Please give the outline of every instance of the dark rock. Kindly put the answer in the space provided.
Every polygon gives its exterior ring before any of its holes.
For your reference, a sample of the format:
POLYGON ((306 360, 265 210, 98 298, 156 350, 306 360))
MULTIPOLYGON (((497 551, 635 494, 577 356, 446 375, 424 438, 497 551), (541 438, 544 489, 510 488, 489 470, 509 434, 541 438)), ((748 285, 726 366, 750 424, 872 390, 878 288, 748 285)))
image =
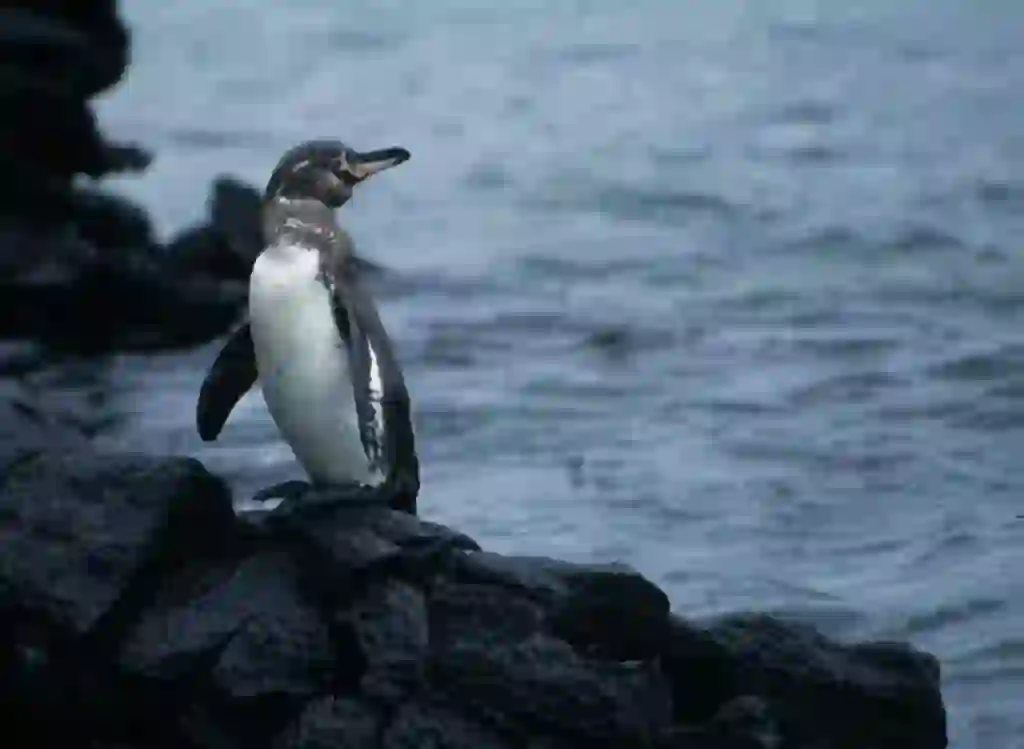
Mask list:
POLYGON ((776 720, 768 703, 762 698, 746 695, 734 699, 724 705, 717 711, 710 724, 708 732, 738 747, 748 745, 753 749, 777 749, 782 741, 776 720))
POLYGON ((369 698, 390 704, 399 701, 418 688, 422 682, 429 647, 427 606, 423 592, 401 581, 390 580, 373 586, 339 616, 339 620, 347 625, 354 634, 366 665, 360 684, 361 692, 369 698))
POLYGON ((430 634, 431 646, 436 652, 454 648, 470 633, 483 648, 526 639, 544 630, 545 624, 544 610, 539 604, 523 596, 491 586, 476 584, 457 584, 442 581, 434 586, 430 600, 430 634))
POLYGON ((99 740, 122 737, 142 723, 161 727, 159 691, 121 677, 110 658, 134 620, 149 603, 155 584, 179 565, 181 552, 199 554, 224 540, 234 522, 227 486, 192 459, 162 460, 138 456, 103 457, 82 446, 60 452, 58 442, 45 451, 23 458, 7 468, 0 484, 0 719, 12 735, 35 736, 28 745, 49 745, 66 732, 99 740))
POLYGON ((539 600, 547 601, 564 593, 566 585, 559 575, 564 569, 574 567, 569 563, 544 557, 508 557, 494 553, 481 551, 475 554, 464 555, 454 560, 453 573, 455 579, 494 585, 518 590, 524 594, 539 600))
POLYGON ((88 98, 119 79, 127 65, 129 37, 113 2, 71 4, 63 0, 44 0, 34 3, 17 3, 0 8, 0 285, 0 339, 37 339, 52 347, 89 355, 118 350, 158 350, 199 345, 223 334, 239 320, 245 304, 249 271, 263 244, 259 191, 226 177, 216 180, 209 201, 209 223, 183 233, 167 248, 157 247, 146 213, 126 200, 76 186, 73 180, 82 174, 98 179, 114 172, 146 169, 152 157, 138 145, 109 143, 100 131, 88 98))
POLYGON ((118 663, 128 672, 168 682, 191 682, 210 675, 226 648, 246 623, 246 613, 216 608, 219 599, 214 598, 214 608, 208 612, 204 609, 226 584, 229 603, 237 603, 238 586, 229 586, 238 571, 238 560, 208 559, 187 564, 177 573, 163 583, 154 595, 154 600, 125 637, 119 649, 118 663))
POLYGON ((325 585, 341 585, 351 580, 353 575, 379 566, 385 562, 398 558, 401 550, 398 544, 375 533, 372 527, 355 522, 350 526, 315 522, 289 521, 289 530, 293 531, 296 547, 302 548, 306 554, 319 556, 325 563, 321 570, 325 585))
POLYGON ((264 247, 262 216, 262 196, 260 191, 231 177, 219 176, 214 182, 209 202, 210 226, 221 235, 240 268, 238 277, 247 279, 253 264, 264 247))
POLYGON ((243 627, 231 640, 213 671, 214 682, 236 699, 263 695, 293 695, 306 697, 325 692, 338 677, 338 664, 326 624, 313 608, 299 593, 293 564, 285 554, 262 554, 245 561, 222 593, 214 595, 229 616, 228 608, 245 615, 243 627), (234 606, 229 599, 236 595, 234 606))
POLYGON ((460 556, 456 563, 456 576, 462 579, 496 584, 519 590, 549 605, 553 632, 577 647, 620 660, 647 658, 664 651, 668 636, 669 601, 663 591, 626 565, 616 564, 584 566, 543 557, 509 557, 482 552, 460 556))
POLYGON ((169 599, 149 610, 128 639, 120 660, 130 670, 170 680, 191 674, 197 664, 209 661, 211 684, 233 698, 244 699, 267 695, 311 696, 323 691, 334 678, 335 659, 327 628, 322 620, 299 593, 294 565, 284 553, 262 553, 221 569, 213 570, 186 596, 180 589, 165 592, 169 599))
POLYGON ((178 273, 154 242, 147 215, 128 201, 74 185, 74 178, 83 174, 97 179, 115 172, 144 169, 150 163, 149 153, 134 145, 108 143, 102 135, 88 99, 120 78, 127 64, 129 38, 112 2, 69 3, 64 0, 44 0, 32 3, 17 3, 0 8, 0 225, 0 339, 39 339, 48 345, 81 353, 102 353, 110 350, 175 348, 203 343, 222 334, 236 322, 246 298, 244 284, 223 285, 220 278, 178 273))
MULTIPOLYGON (((66 226, 61 229, 49 228, 45 231, 38 231, 22 225, 9 223, 0 225, 0 279, 6 290, 17 294, 20 286, 43 289, 48 285, 69 284, 81 266, 98 259, 98 253, 95 247, 79 238, 66 226)), ((5 318, 2 330, 19 330, 19 322, 10 322, 5 318)), ((5 308, 17 311, 11 303, 4 303, 5 308)))
POLYGON ((671 698, 669 686, 655 664, 628 664, 588 661, 575 652, 569 644, 550 636, 538 635, 485 650, 468 632, 457 644, 434 655, 433 669, 445 689, 461 702, 495 709, 542 727, 620 746, 638 745, 671 727, 671 698))
POLYGON ((217 279, 234 279, 240 281, 247 281, 251 267, 247 267, 238 256, 231 251, 224 236, 212 226, 200 225, 182 231, 173 238, 166 248, 168 260, 176 273, 185 276, 201 276, 217 279))
MULTIPOLYGON (((385 568, 388 562, 394 562, 394 571, 401 571, 411 552, 441 548, 450 550, 479 548, 475 541, 460 533, 437 524, 422 521, 409 513, 386 509, 336 508, 326 519, 323 515, 287 517, 279 521, 281 532, 292 540, 293 546, 306 556, 313 556, 310 562, 318 568, 326 585, 343 585, 364 573, 385 568)), ((269 523, 272 513, 252 513, 258 524, 263 517, 269 523)))
MULTIPOLYGON (((162 460, 140 456, 106 457, 86 451, 31 456, 8 468, 0 486, 0 609, 10 623, 22 616, 42 616, 68 635, 79 636, 92 633, 130 597, 132 584, 147 565, 157 561, 168 568, 178 561, 173 557, 188 548, 190 554, 222 539, 234 520, 227 486, 192 459, 162 460)), ((107 621, 109 627, 124 623, 107 621)))
POLYGON ((709 703, 723 704, 746 693, 767 699, 785 742, 823 747, 870 746, 886 749, 890 747, 945 747, 945 715, 939 689, 939 667, 934 658, 902 644, 870 643, 847 646, 832 642, 808 626, 785 622, 764 614, 738 614, 715 620, 702 629, 676 622, 668 665, 675 689, 677 716, 703 716, 709 703), (685 703, 695 695, 699 705, 696 709, 685 703))
POLYGON ((123 48, 104 48, 82 30, 54 15, 45 15, 37 9, 17 8, 0 9, 0 47, 4 52, 4 64, 34 71, 44 77, 63 81, 73 93, 83 100, 105 88, 120 77, 126 62, 123 48))
POLYGON ((46 364, 46 356, 41 347, 30 341, 0 341, 0 378, 0 382, 11 383, 7 378, 18 379, 43 369, 46 364))
POLYGON ((185 275, 197 274, 222 279, 247 282, 255 259, 263 249, 262 207, 261 196, 256 190, 231 178, 221 176, 216 179, 207 202, 209 217, 204 224, 187 229, 179 234, 168 246, 168 258, 177 273, 185 275))
MULTIPOLYGON (((0 716, 8 738, 4 745, 23 746, 55 746, 65 742, 68 736, 92 738, 88 745, 133 745, 129 738, 138 728, 141 721, 160 724, 160 711, 152 709, 159 704, 143 685, 126 684, 89 650, 69 651, 44 640, 23 636, 29 633, 18 633, 22 635, 14 645, 5 637, 3 650, 0 654, 0 716)), ((42 634, 36 629, 32 634, 42 634)))
MULTIPOLYGON (((53 432, 52 450, 69 443, 63 438, 85 437, 90 439, 118 424, 122 416, 109 408, 111 393, 109 381, 103 368, 72 357, 62 358, 29 343, 23 350, 31 357, 31 352, 45 353, 46 358, 34 364, 32 358, 8 363, 15 368, 28 367, 9 380, 0 380, 0 400, 6 399, 24 408, 35 412, 35 418, 53 432)), ((74 444, 82 444, 76 439, 74 444)))
POLYGON ((715 639, 713 633, 678 616, 672 615, 670 620, 671 632, 670 641, 664 654, 666 670, 673 687, 675 718, 679 723, 703 723, 711 719, 720 706, 733 697, 742 693, 743 686, 726 646, 715 639))
POLYGON ((178 711, 172 697, 164 702, 163 714, 172 714, 178 719, 157 737, 156 725, 151 725, 148 730, 136 731, 137 740, 125 745, 124 749, 137 746, 176 747, 191 749, 251 749, 252 745, 266 746, 268 742, 264 736, 256 742, 237 734, 245 732, 235 730, 239 721, 238 717, 209 702, 195 701, 182 705, 178 711))
POLYGON ((736 698, 722 706, 710 721, 700 726, 677 726, 662 736, 656 745, 663 749, 783 749, 782 739, 774 716, 767 702, 761 698, 747 695, 736 698))
POLYGON ((380 713, 364 701, 353 699, 326 697, 310 703, 295 723, 274 745, 274 749, 376 749, 383 721, 380 713))
POLYGON ((412 702, 402 707, 384 733, 382 745, 384 749, 511 749, 517 745, 503 739, 500 735, 486 726, 467 717, 459 711, 440 702, 423 700, 412 702))
POLYGON ((77 234, 100 253, 117 255, 128 250, 135 252, 142 250, 151 251, 156 245, 150 219, 144 210, 123 197, 94 190, 77 189, 72 193, 75 204, 75 227, 77 234))
POLYGON ((236 323, 243 311, 248 291, 244 286, 232 286, 202 279, 185 279, 165 276, 158 268, 146 273, 126 274, 116 264, 95 265, 80 281, 76 289, 79 293, 78 300, 91 300, 90 319, 85 325, 62 331, 63 335, 53 338, 67 348, 91 350, 110 350, 112 340, 118 350, 153 350, 190 347, 204 343, 224 333, 236 323), (106 333, 103 340, 99 340, 98 330, 106 333))
POLYGON ((42 82, 6 67, 0 67, 0 82, 4 83, 0 97, 6 117, 0 117, 0 167, 5 179, 3 214, 34 220, 44 219, 65 221, 71 216, 70 203, 71 179, 79 173, 96 178, 137 165, 141 151, 133 147, 109 146, 101 135, 94 115, 88 105, 65 88, 63 83, 42 82), (133 158, 126 162, 125 154, 132 154, 133 158))
MULTIPOLYGON (((87 441, 84 435, 61 424, 58 416, 50 409, 44 407, 41 399, 32 394, 18 381, 0 381, 0 476, 4 476, 16 464, 50 450, 70 450, 85 448, 87 441)), ((0 514, 5 510, 4 506, 0 505, 0 514)))
POLYGON ((157 255, 147 256, 125 251, 100 253, 93 245, 75 237, 52 232, 45 234, 26 228, 12 228, 0 236, 0 338, 38 338, 57 348, 85 353, 115 350, 147 350, 186 347, 206 342, 228 330, 239 318, 247 296, 244 285, 231 286, 208 279, 179 277, 164 272, 157 255))
POLYGON ((465 591, 460 585, 437 587, 431 601, 431 672, 458 701, 499 710, 529 721, 596 740, 613 740, 625 745, 642 736, 652 736, 672 725, 670 686, 654 664, 626 664, 588 659, 576 652, 570 644, 543 632, 543 617, 538 607, 526 599, 503 598, 483 585, 465 591))
POLYGON ((96 177, 114 173, 131 172, 142 172, 152 163, 153 155, 149 150, 137 144, 113 143, 105 141, 103 151, 103 173, 89 175, 96 177))
MULTIPOLYGON (((67 54, 69 31, 85 40, 86 48, 81 70, 62 70, 54 72, 72 73, 81 84, 80 95, 84 98, 94 95, 116 83, 127 67, 129 40, 127 31, 117 14, 116 0, 95 0, 89 3, 73 3, 66 0, 33 0, 32 2, 8 3, 10 16, 4 21, 13 44, 23 44, 33 39, 37 49, 40 44, 52 50, 59 61, 61 53, 67 54), (23 11, 16 10, 18 4, 31 11, 32 19, 23 11)), ((40 61, 35 56, 28 61, 32 67, 40 65, 40 61)), ((53 63, 53 56, 47 61, 53 63)))
POLYGON ((191 460, 104 456, 79 448, 57 456, 44 451, 15 461, 0 487, 0 720, 12 735, 29 736, 29 746, 51 745, 68 729, 85 745, 197 749, 287 749, 325 747, 388 747, 728 749, 945 748, 945 721, 934 658, 888 642, 838 645, 811 629, 758 615, 734 615, 699 625, 665 614, 663 593, 626 566, 574 565, 550 559, 506 558, 480 551, 462 534, 398 511, 359 509, 290 516, 287 522, 235 517, 224 485, 191 460), (589 620, 605 616, 629 630, 631 606, 647 645, 589 620), (431 549, 420 571, 409 569, 419 547, 431 549))

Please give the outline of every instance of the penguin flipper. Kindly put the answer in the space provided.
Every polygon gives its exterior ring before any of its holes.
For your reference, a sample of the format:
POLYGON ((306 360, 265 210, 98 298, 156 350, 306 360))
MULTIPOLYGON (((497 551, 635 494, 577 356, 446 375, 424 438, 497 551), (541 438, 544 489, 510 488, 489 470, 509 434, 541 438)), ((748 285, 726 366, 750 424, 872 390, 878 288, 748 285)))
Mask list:
POLYGON ((389 491, 408 494, 408 502, 413 508, 419 489, 419 465, 411 416, 410 400, 402 372, 388 335, 379 317, 376 307, 354 273, 347 276, 337 273, 332 289, 335 320, 347 348, 356 408, 364 452, 369 460, 385 470, 389 491))
POLYGON ((235 405, 255 383, 258 374, 256 365, 254 348, 249 323, 246 323, 233 332, 222 348, 202 383, 196 410, 196 421, 198 433, 203 441, 215 441, 235 405))

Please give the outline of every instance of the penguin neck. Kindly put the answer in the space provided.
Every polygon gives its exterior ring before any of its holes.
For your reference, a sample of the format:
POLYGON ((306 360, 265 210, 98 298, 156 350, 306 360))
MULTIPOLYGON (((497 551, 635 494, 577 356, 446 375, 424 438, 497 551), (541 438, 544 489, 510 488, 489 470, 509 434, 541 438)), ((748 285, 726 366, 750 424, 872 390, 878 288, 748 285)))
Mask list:
POLYGON ((265 240, 268 246, 284 242, 291 244, 312 247, 319 247, 337 240, 341 231, 337 224, 333 210, 317 200, 307 199, 292 199, 278 197, 265 203, 263 209, 263 224, 265 240))

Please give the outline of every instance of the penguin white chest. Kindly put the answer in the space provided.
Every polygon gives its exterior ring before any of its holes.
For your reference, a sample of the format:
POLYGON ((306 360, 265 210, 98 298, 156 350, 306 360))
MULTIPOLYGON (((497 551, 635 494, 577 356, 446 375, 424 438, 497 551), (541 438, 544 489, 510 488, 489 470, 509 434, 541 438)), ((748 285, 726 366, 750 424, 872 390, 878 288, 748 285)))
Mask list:
POLYGON ((313 481, 324 483, 376 483, 378 477, 372 475, 360 437, 347 350, 334 322, 330 293, 319 278, 320 260, 318 251, 299 246, 280 244, 268 247, 256 260, 250 278, 249 304, 250 324, 259 379, 267 407, 276 425, 313 481))

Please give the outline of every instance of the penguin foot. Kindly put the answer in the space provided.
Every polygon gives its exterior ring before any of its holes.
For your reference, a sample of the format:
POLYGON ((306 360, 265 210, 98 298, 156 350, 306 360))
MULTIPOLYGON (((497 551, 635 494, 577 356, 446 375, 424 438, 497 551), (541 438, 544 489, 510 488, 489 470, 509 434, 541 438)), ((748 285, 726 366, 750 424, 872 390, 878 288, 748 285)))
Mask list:
POLYGON ((300 499, 312 489, 312 485, 307 482, 300 480, 288 480, 260 490, 253 495, 252 500, 261 503, 265 503, 277 499, 286 500, 284 501, 300 499))
MULTIPOLYGON (((383 509, 409 512, 415 515, 415 501, 409 499, 409 493, 401 483, 370 486, 355 483, 344 485, 314 485, 299 481, 289 481, 262 490, 254 498, 266 497, 262 501, 279 497, 284 500, 266 515, 270 525, 285 528, 297 523, 299 527, 311 522, 317 523, 322 516, 341 515, 336 519, 344 525, 344 512, 371 509, 383 509)), ((370 565, 381 572, 419 579, 456 551, 478 551, 479 547, 473 540, 459 534, 442 534, 410 538, 401 543, 395 552, 370 565)), ((360 522, 353 517, 353 522, 360 522)))
POLYGON ((293 480, 269 487, 254 495, 254 500, 263 502, 279 498, 284 500, 270 512, 274 518, 281 519, 288 517, 305 517, 327 511, 340 511, 373 508, 408 511, 403 494, 387 484, 376 486, 357 484, 313 485, 306 482, 293 480))

